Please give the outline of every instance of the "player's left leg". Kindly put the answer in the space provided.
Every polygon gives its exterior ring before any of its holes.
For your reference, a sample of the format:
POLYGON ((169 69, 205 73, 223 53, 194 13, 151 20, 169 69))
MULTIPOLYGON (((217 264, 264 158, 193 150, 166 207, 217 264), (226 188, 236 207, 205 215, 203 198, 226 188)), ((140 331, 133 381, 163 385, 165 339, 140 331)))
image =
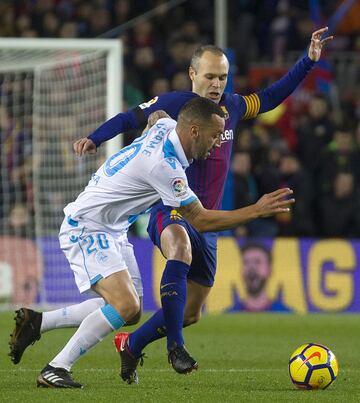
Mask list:
MULTIPOLYGON (((164 333, 159 336, 159 331, 166 325, 168 337, 168 351, 172 358, 171 363, 176 371, 182 373, 189 372, 197 368, 197 363, 188 353, 185 349, 182 334, 183 321, 186 302, 187 276, 191 259, 191 243, 185 228, 176 221, 171 219, 171 209, 166 209, 165 215, 161 210, 161 216, 166 220, 165 229, 157 232, 157 242, 165 256, 168 260, 161 281, 161 293, 163 309, 159 311, 139 328, 134 334, 132 346, 130 346, 125 333, 119 333, 115 339, 115 344, 120 354, 121 360, 121 378, 128 383, 137 382, 136 368, 140 360, 142 348, 150 342, 166 334, 164 333)), ((161 225, 152 225, 157 231, 161 225)))
MULTIPOLYGON (((120 355, 121 361, 121 366, 120 375, 124 381, 130 384, 139 382, 136 369, 139 363, 143 364, 143 355, 142 350, 150 343, 161 338, 166 337, 167 332, 162 308, 160 309, 147 321, 140 327, 131 334, 124 332, 117 333, 114 339, 114 343, 117 351, 120 355)), ((185 308, 183 328, 195 323, 201 318, 201 311, 206 299, 210 292, 211 288, 197 283, 191 280, 187 280, 187 299, 185 308)))
MULTIPOLYGON (((187 232, 190 236, 192 248, 192 261, 187 280, 187 297, 185 309, 183 326, 187 326, 198 321, 201 315, 201 310, 214 282, 216 267, 216 234, 211 233, 204 235, 197 232, 187 225, 187 232)), ((138 379, 136 369, 142 355, 142 350, 150 343, 167 335, 167 330, 162 308, 153 315, 153 316, 134 332, 129 335, 128 333, 118 333, 115 337, 114 343, 121 358, 121 378, 129 383, 136 382, 138 379)), ((166 246, 163 241, 160 246, 166 250, 166 246)), ((174 245, 169 237, 169 246, 174 245)), ((168 227, 174 228, 176 225, 169 225, 168 227)))
POLYGON ((182 327, 186 302, 187 286, 187 275, 190 268, 192 257, 190 240, 186 231, 182 226, 175 224, 166 227, 161 234, 161 245, 162 251, 167 260, 160 284, 160 294, 163 313, 167 329, 167 346, 169 351, 176 346, 184 346, 184 340, 182 334, 182 327))
MULTIPOLYGON (((202 306, 213 284, 216 268, 216 247, 217 235, 214 233, 200 234, 174 210, 165 206, 158 205, 152 209, 148 229, 151 240, 157 245, 168 260, 174 259, 182 261, 192 261, 186 280, 188 295, 184 293, 186 300, 185 305, 181 300, 177 310, 183 309, 182 313, 175 315, 166 321, 163 309, 159 310, 147 321, 129 336, 129 333, 117 333, 114 342, 121 359, 121 378, 129 383, 137 381, 136 369, 142 355, 143 348, 151 342, 167 335, 168 331, 169 320, 173 320, 175 335, 182 337, 181 330, 184 324, 184 317, 186 321, 185 325, 194 323, 200 318, 202 306), (179 324, 179 318, 182 319, 179 324)), ((172 360, 172 364, 175 370, 181 371, 185 368, 183 364, 178 367, 177 363, 186 363, 186 372, 198 367, 196 361, 186 352, 188 359, 172 360)), ((178 283, 177 279, 171 282, 178 283)))
POLYGON ((187 285, 187 299, 184 316, 184 322, 183 326, 186 327, 196 323, 200 320, 202 311, 202 309, 211 290, 211 287, 202 285, 188 278, 187 285))

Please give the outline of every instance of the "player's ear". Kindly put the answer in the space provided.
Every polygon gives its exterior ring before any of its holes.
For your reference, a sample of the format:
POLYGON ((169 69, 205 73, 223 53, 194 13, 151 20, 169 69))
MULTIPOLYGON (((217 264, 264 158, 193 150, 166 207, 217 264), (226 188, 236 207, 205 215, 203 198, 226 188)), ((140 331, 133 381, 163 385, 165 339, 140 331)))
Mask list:
POLYGON ((190 133, 192 138, 194 139, 198 138, 199 134, 199 126, 197 125, 191 125, 190 128, 190 133))
POLYGON ((195 74, 196 76, 196 72, 192 66, 190 66, 189 69, 189 76, 192 82, 194 79, 195 74))

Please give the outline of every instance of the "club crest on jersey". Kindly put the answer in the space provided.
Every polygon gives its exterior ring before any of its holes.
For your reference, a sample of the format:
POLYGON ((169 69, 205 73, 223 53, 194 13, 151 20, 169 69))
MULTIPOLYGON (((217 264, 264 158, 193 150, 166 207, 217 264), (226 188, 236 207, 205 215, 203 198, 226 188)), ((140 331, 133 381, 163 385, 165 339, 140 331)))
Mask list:
POLYGON ((225 116, 224 117, 225 120, 229 118, 229 114, 225 106, 221 106, 221 108, 225 116))
POLYGON ((104 253, 100 251, 98 251, 95 256, 98 263, 101 264, 105 264, 109 259, 109 257, 104 253))
POLYGON ((187 186, 183 178, 177 178, 173 180, 171 185, 174 193, 175 197, 180 197, 186 194, 187 188, 187 186))
POLYGON ((182 215, 177 212, 177 210, 173 209, 172 211, 171 209, 170 215, 170 219, 173 220, 178 220, 182 219, 182 215))
POLYGON ((153 98, 149 101, 141 104, 138 106, 142 109, 145 109, 150 107, 152 105, 157 102, 158 98, 158 96, 157 96, 153 98))

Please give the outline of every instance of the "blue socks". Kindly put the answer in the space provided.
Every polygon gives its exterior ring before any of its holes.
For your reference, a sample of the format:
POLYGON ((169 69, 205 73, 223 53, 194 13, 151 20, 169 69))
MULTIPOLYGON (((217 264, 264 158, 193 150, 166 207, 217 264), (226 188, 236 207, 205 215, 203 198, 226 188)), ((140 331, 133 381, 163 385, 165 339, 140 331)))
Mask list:
POLYGON ((161 308, 155 314, 132 333, 130 334, 129 341, 129 348, 131 352, 136 358, 140 357, 142 351, 146 346, 152 342, 165 336, 167 332, 166 331, 165 322, 163 312, 161 308))
POLYGON ((167 346, 169 350, 176 342, 181 347, 184 343, 182 331, 187 293, 187 275, 190 268, 189 264, 174 260, 168 260, 160 284, 160 295, 167 332, 167 346))
POLYGON ((167 346, 169 350, 176 342, 179 346, 184 344, 182 333, 184 315, 187 293, 187 275, 190 267, 188 264, 174 260, 168 260, 161 280, 160 289, 162 309, 158 311, 129 337, 129 346, 130 350, 136 357, 140 356, 143 348, 148 344, 155 340, 167 335, 167 346))

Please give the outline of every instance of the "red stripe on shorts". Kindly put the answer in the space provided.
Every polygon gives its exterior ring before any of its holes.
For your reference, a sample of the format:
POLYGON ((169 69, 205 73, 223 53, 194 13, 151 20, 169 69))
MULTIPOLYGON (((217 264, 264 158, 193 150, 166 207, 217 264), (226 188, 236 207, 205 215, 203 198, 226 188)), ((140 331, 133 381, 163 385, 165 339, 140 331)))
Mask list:
POLYGON ((159 211, 156 216, 156 223, 159 236, 160 236, 163 230, 163 215, 162 211, 159 211))

